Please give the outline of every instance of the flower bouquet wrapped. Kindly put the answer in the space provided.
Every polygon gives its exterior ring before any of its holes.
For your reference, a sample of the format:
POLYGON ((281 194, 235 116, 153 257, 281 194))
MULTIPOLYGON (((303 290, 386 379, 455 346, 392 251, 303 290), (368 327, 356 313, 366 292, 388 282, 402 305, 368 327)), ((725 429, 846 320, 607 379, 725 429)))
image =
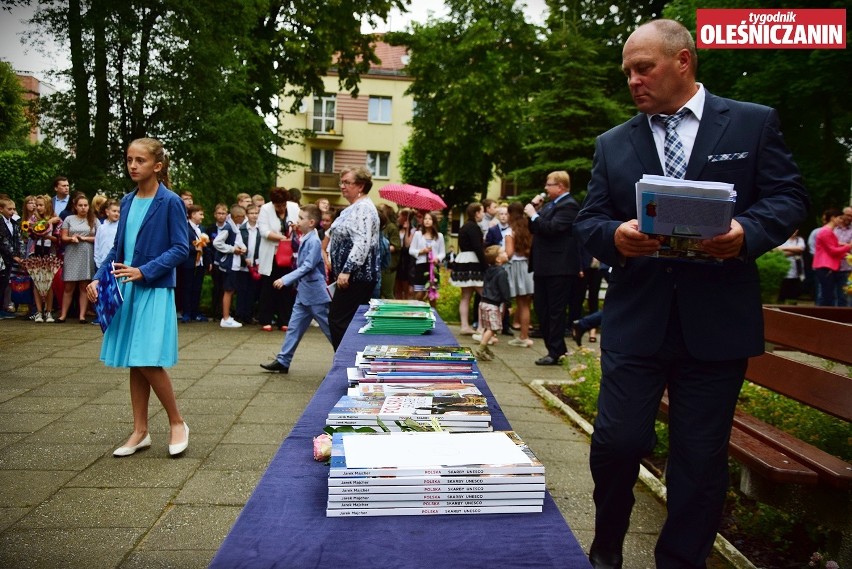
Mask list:
POLYGON ((62 260, 54 255, 46 256, 35 256, 24 259, 22 264, 29 274, 32 279, 36 289, 43 299, 49 291, 55 275, 62 265, 62 260))
POLYGON ((201 260, 203 253, 203 248, 209 244, 210 240, 209 236, 205 233, 201 233, 199 237, 195 240, 191 242, 195 248, 196 252, 196 264, 201 260))
POLYGON ((34 235, 39 237, 43 237, 49 234, 51 229, 51 223, 46 219, 40 219, 30 224, 29 231, 34 235))
POLYGON ((434 262, 434 255, 431 247, 428 254, 429 272, 429 279, 427 285, 426 284, 427 297, 430 302, 434 302, 439 298, 438 285, 438 275, 436 266, 434 262))

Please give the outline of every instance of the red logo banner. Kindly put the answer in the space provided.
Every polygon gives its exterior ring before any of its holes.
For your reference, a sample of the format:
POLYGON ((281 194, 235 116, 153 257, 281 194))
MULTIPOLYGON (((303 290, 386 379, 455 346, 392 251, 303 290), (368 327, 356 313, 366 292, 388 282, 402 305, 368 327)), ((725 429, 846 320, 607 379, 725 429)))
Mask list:
POLYGON ((696 14, 696 44, 698 48, 711 49, 846 49, 846 9, 697 9, 696 14))

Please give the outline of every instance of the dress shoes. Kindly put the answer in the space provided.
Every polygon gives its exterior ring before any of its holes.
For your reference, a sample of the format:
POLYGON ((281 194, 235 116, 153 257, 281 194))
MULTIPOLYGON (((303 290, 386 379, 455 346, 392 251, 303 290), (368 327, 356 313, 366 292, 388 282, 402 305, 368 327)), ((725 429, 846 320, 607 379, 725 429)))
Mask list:
POLYGON ((559 365, 561 358, 554 358, 548 355, 545 355, 535 361, 535 365, 544 366, 559 365))
POLYGON ((584 333, 580 325, 580 320, 575 320, 571 325, 571 336, 574 341, 579 348, 582 344, 582 341, 584 333))
POLYGON ((141 442, 134 446, 123 446, 118 448, 113 452, 113 456, 120 457, 129 456, 133 454, 138 450, 150 447, 152 443, 151 439, 150 434, 146 434, 146 435, 141 442))
POLYGON ((282 364, 276 359, 271 362, 267 364, 260 364, 260 367, 268 371, 274 372, 278 372, 286 374, 288 373, 289 369, 288 367, 282 364))
POLYGON ((189 429, 188 425, 184 421, 183 425, 185 432, 185 439, 183 442, 175 444, 168 444, 168 451, 170 456, 174 456, 178 455, 182 453, 187 449, 189 440, 189 429))
POLYGON ((623 565, 623 556, 621 552, 615 551, 611 551, 597 547, 593 544, 589 553, 589 561, 594 569, 622 569, 623 565))

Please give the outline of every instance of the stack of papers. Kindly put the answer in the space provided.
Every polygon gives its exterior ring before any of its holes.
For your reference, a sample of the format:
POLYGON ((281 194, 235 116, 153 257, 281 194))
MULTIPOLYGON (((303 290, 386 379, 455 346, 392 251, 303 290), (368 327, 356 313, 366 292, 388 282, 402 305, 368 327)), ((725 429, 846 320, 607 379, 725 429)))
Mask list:
POLYGON ((327 517, 410 515, 471 514, 542 512, 545 488, 544 467, 527 446, 513 431, 481 433, 335 433, 333 437, 331 463, 328 484, 327 517))
POLYGON ((408 300, 371 299, 369 308, 365 314, 368 323, 360 329, 358 333, 369 334, 421 335, 434 329, 436 319, 430 305, 424 301, 408 300))
POLYGON ((737 194, 732 184, 720 182, 687 180, 663 176, 645 175, 636 184, 636 205, 640 231, 657 237, 661 243, 661 249, 653 256, 676 259, 719 262, 720 261, 704 253, 700 241, 727 233, 730 229, 737 194))
POLYGON ((343 396, 330 411, 325 425, 336 426, 368 426, 377 431, 381 430, 376 419, 380 419, 385 426, 392 430, 401 430, 400 422, 410 419, 428 427, 434 419, 443 429, 454 432, 467 431, 492 431, 491 416, 486 399, 483 395, 456 394, 435 396, 418 394, 408 395, 367 396, 343 396))

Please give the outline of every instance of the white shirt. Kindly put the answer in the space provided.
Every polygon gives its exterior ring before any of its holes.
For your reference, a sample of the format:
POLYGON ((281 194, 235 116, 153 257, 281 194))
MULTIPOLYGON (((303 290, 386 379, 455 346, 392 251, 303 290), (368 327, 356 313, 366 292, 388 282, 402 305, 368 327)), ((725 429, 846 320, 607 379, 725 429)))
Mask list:
MULTIPOLYGON (((689 108, 691 113, 683 118, 677 127, 676 131, 681 141, 686 159, 688 165, 703 114, 706 95, 706 91, 701 83, 697 83, 698 91, 679 111, 684 108, 689 108)), ((646 115, 652 131, 656 148, 661 165, 665 166, 664 150, 665 128, 662 124, 651 119, 656 115, 646 115)))

